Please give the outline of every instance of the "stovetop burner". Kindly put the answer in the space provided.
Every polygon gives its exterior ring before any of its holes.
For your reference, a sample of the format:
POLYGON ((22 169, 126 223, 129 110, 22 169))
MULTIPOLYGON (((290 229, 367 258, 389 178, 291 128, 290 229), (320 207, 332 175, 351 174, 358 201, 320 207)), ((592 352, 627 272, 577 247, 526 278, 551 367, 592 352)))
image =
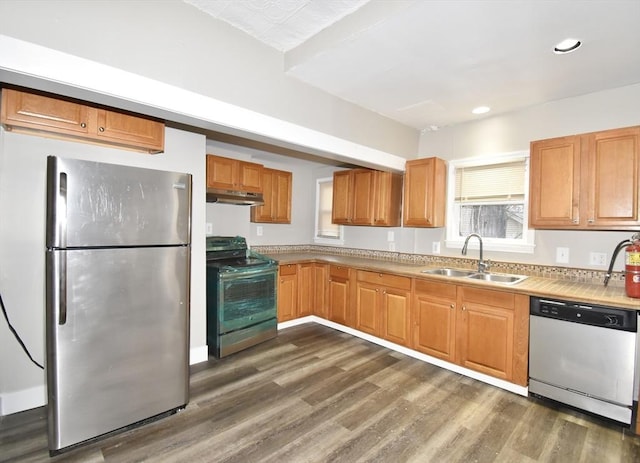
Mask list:
POLYGON ((277 263, 273 260, 249 250, 244 237, 237 236, 233 237, 227 236, 211 236, 206 238, 206 254, 207 264, 209 267, 216 268, 221 272, 236 272, 244 270, 251 270, 260 267, 276 267, 277 263))

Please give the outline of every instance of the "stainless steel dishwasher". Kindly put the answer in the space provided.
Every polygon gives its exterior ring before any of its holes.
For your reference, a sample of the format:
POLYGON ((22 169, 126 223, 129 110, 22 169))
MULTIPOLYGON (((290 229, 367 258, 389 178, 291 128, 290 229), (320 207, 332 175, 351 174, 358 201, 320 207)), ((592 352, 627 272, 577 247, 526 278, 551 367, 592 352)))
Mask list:
POLYGON ((529 393, 552 399, 629 425, 632 419, 633 401, 637 400, 638 380, 634 377, 638 355, 637 336, 638 317, 637 311, 565 301, 536 298, 532 297, 530 307, 530 330, 529 393))

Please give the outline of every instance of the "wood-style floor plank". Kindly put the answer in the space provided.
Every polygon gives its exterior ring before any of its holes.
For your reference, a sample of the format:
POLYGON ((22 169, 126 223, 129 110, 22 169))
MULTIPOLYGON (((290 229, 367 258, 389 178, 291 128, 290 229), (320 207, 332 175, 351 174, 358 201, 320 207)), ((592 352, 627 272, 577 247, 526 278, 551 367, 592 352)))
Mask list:
POLYGON ((620 425, 534 398, 522 397, 320 325, 306 324, 282 330, 277 338, 223 359, 212 358, 191 368, 191 399, 186 409, 164 419, 92 442, 53 458, 49 458, 46 439, 46 415, 44 407, 0 418, 0 462, 214 462, 218 463, 415 462, 613 462, 640 462, 640 438, 620 425))

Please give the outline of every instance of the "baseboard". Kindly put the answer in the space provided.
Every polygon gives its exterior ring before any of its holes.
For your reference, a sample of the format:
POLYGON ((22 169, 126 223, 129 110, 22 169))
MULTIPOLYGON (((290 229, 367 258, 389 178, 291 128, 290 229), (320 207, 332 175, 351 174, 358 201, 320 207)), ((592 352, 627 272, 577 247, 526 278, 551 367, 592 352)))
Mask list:
POLYGON ((278 324, 278 328, 282 329, 306 323, 317 323, 352 335, 420 360, 460 374, 523 396, 528 396, 528 387, 521 386, 468 369, 416 351, 368 334, 340 324, 315 316, 308 316, 302 318, 289 321, 278 324))
POLYGON ((207 345, 203 346, 193 347, 190 350, 189 360, 189 364, 192 365, 199 363, 204 362, 208 360, 208 346, 207 345))
POLYGON ((4 416, 42 406, 46 405, 46 387, 42 385, 14 392, 4 393, 0 395, 0 416, 4 416))

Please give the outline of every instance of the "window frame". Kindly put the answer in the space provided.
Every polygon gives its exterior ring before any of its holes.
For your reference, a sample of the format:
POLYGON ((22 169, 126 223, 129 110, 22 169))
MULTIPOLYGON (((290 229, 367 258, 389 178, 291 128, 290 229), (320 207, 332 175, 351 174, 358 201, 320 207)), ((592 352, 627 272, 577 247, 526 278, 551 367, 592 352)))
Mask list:
MULTIPOLYGON (((456 181, 456 169, 463 167, 486 166, 511 162, 525 158, 524 191, 523 234, 522 239, 493 238, 483 237, 483 249, 494 251, 533 254, 535 247, 535 230, 529 228, 528 216, 529 202, 529 151, 518 151, 509 153, 449 161, 447 188, 447 213, 445 247, 453 249, 462 249, 466 237, 459 237, 459 210, 455 199, 456 181)), ((477 240, 471 240, 468 245, 473 249, 477 249, 479 245, 477 240)), ((505 204, 505 201, 498 201, 494 202, 486 201, 477 204, 505 204)))
POLYGON ((314 228, 314 235, 313 239, 315 244, 321 244, 339 246, 344 246, 344 226, 338 224, 338 237, 334 238, 323 236, 319 236, 320 195, 320 188, 321 183, 331 183, 333 186, 333 177, 325 177, 321 178, 317 178, 316 181, 315 207, 314 228))

